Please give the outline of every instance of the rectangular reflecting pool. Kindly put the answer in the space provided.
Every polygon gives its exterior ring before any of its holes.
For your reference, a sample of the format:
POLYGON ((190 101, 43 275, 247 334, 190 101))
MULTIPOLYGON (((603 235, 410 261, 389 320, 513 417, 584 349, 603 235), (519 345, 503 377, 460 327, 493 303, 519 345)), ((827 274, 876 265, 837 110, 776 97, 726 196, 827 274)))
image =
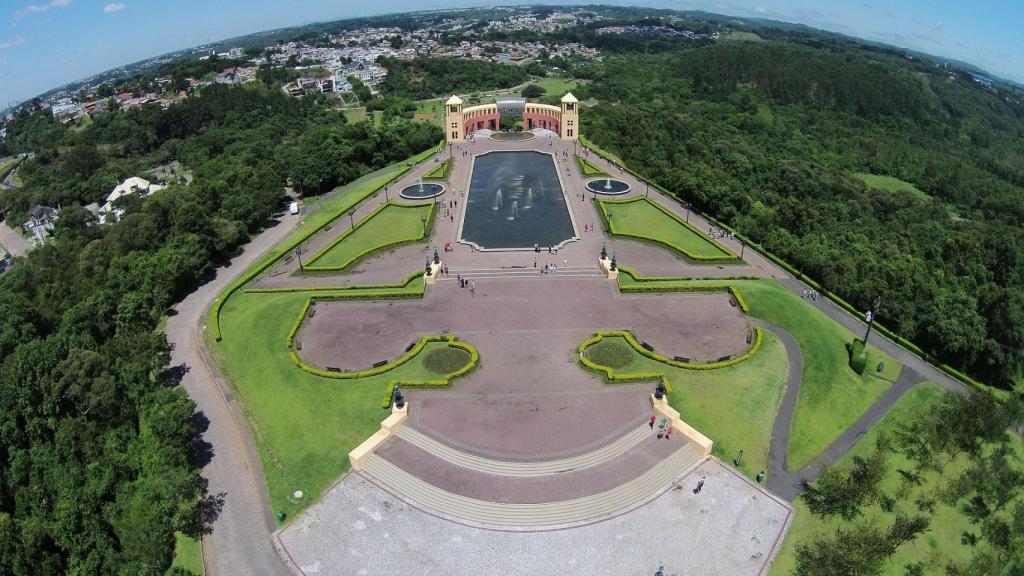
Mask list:
POLYGON ((531 151, 499 151, 475 156, 462 230, 461 239, 484 249, 517 249, 556 246, 576 236, 574 228, 559 179, 554 159, 550 154, 531 151))

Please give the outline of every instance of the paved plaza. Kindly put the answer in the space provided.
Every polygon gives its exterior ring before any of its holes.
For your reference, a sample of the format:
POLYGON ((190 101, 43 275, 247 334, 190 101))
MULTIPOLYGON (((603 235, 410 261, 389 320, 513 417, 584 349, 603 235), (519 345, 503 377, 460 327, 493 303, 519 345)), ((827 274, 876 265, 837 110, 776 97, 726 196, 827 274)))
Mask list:
MULTIPOLYGON (((575 349, 598 330, 627 330, 660 354, 705 362, 740 355, 749 348, 752 322, 726 293, 622 294, 596 264, 602 248, 641 275, 703 278, 771 275, 770 267, 754 262, 694 264, 657 245, 607 236, 573 157, 577 145, 544 135, 527 142, 501 142, 483 138, 450 147, 441 157, 453 162, 429 242, 382 250, 339 275, 302 275, 294 258, 277 263, 255 285, 262 289, 399 283, 439 249, 449 273, 427 288, 422 301, 322 301, 296 334, 297 355, 316 367, 353 371, 398 358, 417 338, 448 334, 472 344, 480 352, 481 366, 446 390, 404 389, 409 408, 403 429, 371 455, 364 470, 350 472, 276 536, 278 547, 293 569, 301 574, 431 574, 508 573, 652 574, 662 564, 668 574, 762 574, 779 545, 793 511, 787 504, 696 447, 686 435, 660 440, 649 426, 651 382, 609 386, 579 365, 575 349), (468 186, 475 154, 533 149, 552 155, 576 237, 557 250, 481 251, 459 241, 467 217, 468 186), (703 492, 694 495, 692 487, 701 476, 708 480, 703 492), (455 281, 460 276, 473 283, 472 291, 455 281)), ((510 186, 482 212, 509 211, 506 201, 530 203, 531 185, 510 186)), ((316 254, 352 225, 339 219, 303 246, 305 255, 316 254)), ((390 185, 387 201, 410 204, 394 192, 417 181, 437 164, 431 159, 390 185)), ((352 218, 358 223, 386 200, 379 193, 357 207, 352 218)), ((626 199, 650 193, 641 183, 604 165, 632 187, 626 199)), ((659 196, 658 201, 685 220, 685 209, 659 196)))
POLYGON ((707 461, 632 513, 584 527, 544 532, 518 533, 474 528, 440 519, 394 497, 357 474, 349 474, 327 492, 323 499, 277 535, 277 543, 296 571, 304 576, 406 574, 449 576, 459 574, 500 574, 508 576, 547 574, 627 575, 648 576, 663 564, 666 576, 681 575, 756 576, 765 573, 769 558, 777 549, 793 513, 789 506, 715 460, 707 461), (692 489, 700 477, 707 478, 701 494, 693 494, 692 489))

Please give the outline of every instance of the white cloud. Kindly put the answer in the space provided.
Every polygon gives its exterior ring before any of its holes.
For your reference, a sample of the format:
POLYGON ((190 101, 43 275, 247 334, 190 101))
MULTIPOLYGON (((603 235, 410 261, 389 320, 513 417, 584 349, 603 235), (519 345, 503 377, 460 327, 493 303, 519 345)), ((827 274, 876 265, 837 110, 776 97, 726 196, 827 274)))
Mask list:
POLYGON ((767 13, 767 9, 763 6, 758 5, 754 8, 755 12, 756 12, 760 14, 765 14, 767 13))
POLYGON ((18 36, 8 40, 4 41, 0 41, 0 49, 4 49, 23 44, 28 40, 23 36, 18 36))
POLYGON ((113 13, 122 11, 126 9, 125 3, 121 2, 107 4, 103 9, 104 13, 113 13))
POLYGON ((16 11, 13 16, 13 21, 16 22, 30 15, 45 12, 53 8, 65 7, 71 4, 71 0, 52 0, 45 4, 30 4, 16 11))

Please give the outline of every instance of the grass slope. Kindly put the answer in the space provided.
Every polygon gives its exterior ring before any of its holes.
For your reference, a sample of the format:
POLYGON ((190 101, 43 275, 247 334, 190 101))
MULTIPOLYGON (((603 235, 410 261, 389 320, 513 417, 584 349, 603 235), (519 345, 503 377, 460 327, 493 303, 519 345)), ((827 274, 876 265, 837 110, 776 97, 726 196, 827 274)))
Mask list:
POLYGON ((787 368, 786 351, 778 338, 766 331, 761 347, 753 357, 734 366, 710 370, 688 370, 667 365, 639 354, 621 337, 609 337, 587 351, 588 358, 597 363, 617 364, 616 371, 622 373, 655 372, 667 375, 673 385, 669 404, 680 412, 682 419, 713 440, 715 456, 731 462, 740 449, 744 450, 744 460, 739 470, 751 478, 766 467, 772 424, 784 391, 787 368))
MULTIPOLYGON (((964 531, 977 529, 960 510, 959 505, 952 507, 936 502, 935 513, 928 531, 915 540, 900 547, 885 565, 882 574, 886 576, 903 576, 907 563, 924 562, 926 574, 942 574, 947 561, 964 560, 970 556, 971 548, 960 543, 960 536, 964 531)), ((874 449, 876 439, 882 431, 889 431, 940 399, 943 391, 936 385, 926 381, 911 389, 872 430, 868 432, 840 462, 840 466, 849 464, 853 456, 866 454, 874 449)), ((794 503, 796 516, 779 553, 770 571, 770 576, 784 576, 791 573, 794 563, 796 546, 849 523, 840 519, 824 520, 811 514, 801 500, 794 503)), ((899 499, 893 511, 886 513, 875 504, 865 510, 865 519, 878 522, 885 527, 891 525, 897 511, 916 512, 915 500, 922 495, 934 495, 942 477, 952 478, 965 466, 964 460, 959 458, 946 466, 942 474, 929 473, 922 486, 913 488, 907 496, 899 499)), ((881 483, 884 493, 893 495, 901 482, 897 469, 910 469, 911 465, 901 454, 890 454, 889 473, 881 483)), ((1021 448, 1019 437, 1014 437, 1018 453, 1021 448)))
POLYGON ((862 181, 871 188, 886 190, 895 193, 908 193, 920 199, 925 200, 932 199, 929 195, 910 183, 894 177, 884 176, 865 173, 855 173, 854 176, 862 181))
POLYGON ((626 202, 598 200, 598 204, 606 217, 612 234, 617 235, 646 238, 673 246, 682 257, 704 259, 734 259, 735 255, 666 213, 647 198, 642 198, 626 202))
POLYGON ((319 268, 342 269, 350 266, 370 253, 383 249, 389 246, 421 239, 424 233, 424 225, 421 218, 430 218, 433 204, 410 206, 406 205, 388 204, 382 209, 373 213, 357 223, 356 227, 316 254, 306 264, 308 268, 319 268))
MULTIPOLYGON (((224 305, 222 323, 226 337, 219 343, 207 338, 207 345, 231 387, 252 429, 274 512, 283 511, 291 517, 311 503, 349 468, 347 453, 376 431, 387 413, 381 409, 381 399, 390 380, 432 379, 435 375, 424 367, 424 358, 438 348, 447 349, 446 343, 431 343, 415 358, 391 371, 372 377, 340 381, 322 378, 300 370, 291 363, 285 344, 288 333, 309 293, 258 294, 238 293, 224 305), (301 501, 293 502, 288 495, 300 489, 308 495, 301 501)), ((397 359, 402 350, 389 351, 397 359)))
POLYGON ((789 470, 798 470, 807 465, 836 439, 880 397, 899 376, 903 366, 873 346, 868 346, 868 364, 872 369, 871 374, 858 375, 849 368, 845 344, 853 339, 854 335, 820 311, 775 281, 764 280, 694 281, 681 279, 639 282, 626 275, 619 275, 620 286, 640 285, 654 287, 678 286, 683 287, 702 286, 711 287, 729 285, 739 288, 750 308, 750 315, 780 326, 792 335, 800 347, 804 363, 801 386, 791 431, 787 464, 789 470), (873 368, 880 362, 885 362, 886 368, 882 373, 874 373, 873 368))

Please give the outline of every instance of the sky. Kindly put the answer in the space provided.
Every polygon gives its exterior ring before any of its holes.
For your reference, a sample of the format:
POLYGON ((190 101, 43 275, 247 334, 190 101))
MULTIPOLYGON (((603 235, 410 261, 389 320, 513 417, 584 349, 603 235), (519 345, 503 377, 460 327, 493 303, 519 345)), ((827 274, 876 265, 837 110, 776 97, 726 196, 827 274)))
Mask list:
MULTIPOLYGON (((260 31, 320 21, 417 10, 518 3, 539 4, 573 4, 592 3, 569 0, 531 2, 463 0, 377 0, 371 3, 348 0, 96 0, 0 0, 0 109, 69 82, 130 63, 180 49, 260 31)), ((736 16, 759 17, 806 24, 815 27, 969 62, 997 75, 1024 83, 1024 36, 1019 29, 1024 20, 1024 0, 905 0, 886 2, 876 0, 606 0, 603 3, 705 11, 736 16)))

